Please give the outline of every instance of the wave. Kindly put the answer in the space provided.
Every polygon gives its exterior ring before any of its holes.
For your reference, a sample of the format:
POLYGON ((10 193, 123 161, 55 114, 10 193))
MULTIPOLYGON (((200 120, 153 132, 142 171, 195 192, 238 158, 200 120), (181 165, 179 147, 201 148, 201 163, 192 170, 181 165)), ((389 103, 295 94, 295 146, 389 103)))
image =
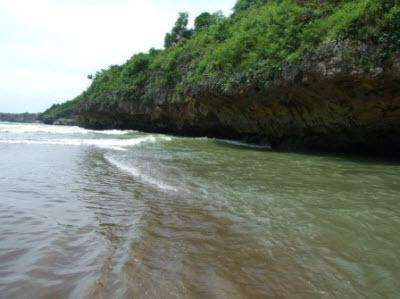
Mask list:
POLYGON ((123 135, 135 132, 137 132, 138 131, 130 130, 103 130, 99 131, 91 130, 87 130, 88 132, 96 134, 113 135, 123 135))
POLYGON ((259 149, 271 149, 271 146, 269 145, 259 145, 246 143, 232 140, 220 139, 214 139, 217 141, 222 143, 226 143, 232 145, 244 147, 259 149))
POLYGON ((155 136, 152 135, 130 139, 58 139, 50 140, 52 139, 40 140, 17 140, 19 139, 11 140, 0 140, 0 144, 22 144, 45 145, 52 145, 75 146, 93 146, 101 148, 122 151, 126 151, 128 147, 134 146, 145 142, 149 142, 153 143, 159 141, 169 141, 173 138, 165 136, 155 136))
POLYGON ((264 145, 260 145, 243 142, 238 141, 234 140, 224 139, 215 138, 205 137, 196 137, 192 139, 206 141, 210 141, 218 143, 223 143, 241 147, 244 147, 258 149, 270 149, 273 148, 269 145, 268 144, 264 145))
POLYGON ((93 133, 91 134, 114 135, 122 135, 134 132, 135 131, 111 130, 100 131, 90 130, 86 129, 75 126, 58 126, 39 124, 18 124, 2 123, 0 126, 0 133, 26 134, 27 133, 36 133, 59 134, 86 134, 93 133))
POLYGON ((177 192, 177 189, 154 178, 148 176, 144 174, 137 168, 130 165, 127 165, 111 157, 106 155, 105 158, 108 162, 124 172, 125 172, 131 175, 140 179, 146 183, 155 186, 160 189, 165 190, 177 192))

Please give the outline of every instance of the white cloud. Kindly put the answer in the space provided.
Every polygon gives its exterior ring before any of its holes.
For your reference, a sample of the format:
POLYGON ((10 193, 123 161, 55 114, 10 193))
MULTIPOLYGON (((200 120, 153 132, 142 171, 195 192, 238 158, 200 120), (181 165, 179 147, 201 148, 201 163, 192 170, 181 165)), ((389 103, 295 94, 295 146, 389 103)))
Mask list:
POLYGON ((70 99, 80 93, 87 85, 86 75, 109 65, 122 63, 134 53, 147 50, 152 47, 162 47, 164 34, 172 27, 178 12, 185 10, 195 15, 204 10, 222 9, 227 13, 235 0, 223 0, 219 3, 205 3, 199 0, 185 1, 149 0, 40 0, 0 0, 0 111, 41 111, 54 102, 70 99))

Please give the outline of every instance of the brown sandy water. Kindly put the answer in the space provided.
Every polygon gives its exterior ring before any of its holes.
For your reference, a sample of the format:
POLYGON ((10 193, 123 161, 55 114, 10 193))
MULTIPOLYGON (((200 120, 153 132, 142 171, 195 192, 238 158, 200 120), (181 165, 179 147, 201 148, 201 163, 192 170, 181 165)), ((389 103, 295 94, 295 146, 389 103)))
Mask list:
POLYGON ((216 140, 171 137, 133 132, 110 131, 97 132, 71 127, 55 127, 2 123, 0 127, 0 298, 263 298, 267 297, 294 298, 399 298, 400 291, 400 163, 348 157, 279 153, 216 140))

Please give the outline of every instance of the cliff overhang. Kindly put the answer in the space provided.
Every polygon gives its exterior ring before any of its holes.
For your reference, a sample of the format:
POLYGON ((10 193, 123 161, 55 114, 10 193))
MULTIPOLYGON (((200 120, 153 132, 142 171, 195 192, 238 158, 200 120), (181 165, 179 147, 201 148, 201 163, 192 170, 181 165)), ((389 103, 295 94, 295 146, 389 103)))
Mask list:
POLYGON ((206 86, 200 90, 187 91, 183 101, 174 101, 167 97, 150 106, 127 99, 118 94, 106 95, 118 99, 112 109, 87 101, 80 109, 77 118, 80 125, 88 128, 103 129, 107 128, 134 129, 190 136, 204 136, 244 140, 248 142, 271 145, 272 148, 295 150, 318 150, 340 152, 355 152, 396 155, 400 154, 400 51, 384 58, 385 50, 379 46, 346 41, 339 43, 330 43, 316 53, 307 55, 300 61, 283 63, 279 73, 274 76, 273 80, 238 86, 234 93, 226 94, 219 93, 206 86))

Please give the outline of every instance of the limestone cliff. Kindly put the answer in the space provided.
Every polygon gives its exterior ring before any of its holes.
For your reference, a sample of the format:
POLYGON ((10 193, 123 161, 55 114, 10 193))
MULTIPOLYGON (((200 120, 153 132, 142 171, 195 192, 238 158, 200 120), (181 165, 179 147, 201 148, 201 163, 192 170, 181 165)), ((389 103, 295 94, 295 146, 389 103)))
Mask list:
POLYGON ((215 94, 206 87, 192 94, 187 93, 184 101, 175 102, 167 96, 151 107, 129 100, 129 95, 116 93, 106 95, 115 99, 113 107, 105 106, 88 101, 82 105, 78 114, 78 121, 81 126, 101 129, 110 128, 133 129, 193 136, 204 136, 239 139, 256 143, 270 144, 273 148, 292 149, 323 150, 345 152, 371 152, 381 154, 400 153, 400 51, 388 58, 383 56, 384 51, 377 45, 346 41, 339 43, 329 43, 316 54, 307 55, 299 62, 284 65, 282 71, 274 77, 273 81, 265 82, 265 89, 249 85, 229 95, 215 94))

